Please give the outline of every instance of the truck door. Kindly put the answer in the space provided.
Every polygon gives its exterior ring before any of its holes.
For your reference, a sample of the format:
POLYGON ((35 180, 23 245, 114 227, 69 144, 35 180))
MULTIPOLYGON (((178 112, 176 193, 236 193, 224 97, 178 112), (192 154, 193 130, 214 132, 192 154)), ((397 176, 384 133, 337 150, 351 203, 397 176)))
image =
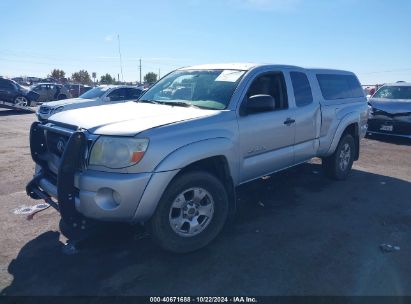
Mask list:
POLYGON ((309 79, 306 73, 301 71, 290 71, 289 74, 291 80, 293 91, 293 96, 295 103, 294 116, 295 114, 296 128, 294 150, 295 163, 303 162, 310 159, 315 156, 319 146, 319 138, 321 122, 321 111, 319 101, 314 99, 309 79))
POLYGON ((34 90, 34 91, 38 93, 40 95, 37 101, 42 102, 48 101, 48 94, 47 85, 43 84, 36 86, 34 90))
POLYGON ((293 163, 293 150, 295 127, 294 119, 291 114, 293 113, 289 108, 286 86, 283 72, 270 72, 257 75, 249 87, 240 107, 240 114, 238 119, 240 139, 241 166, 240 181, 244 182, 289 166, 293 163), (251 111, 247 110, 247 105, 250 101, 250 97, 257 95, 269 95, 273 97, 275 102, 275 108, 259 112, 251 111))
POLYGON ((52 101, 56 99, 54 98, 55 92, 55 85, 52 85, 50 84, 46 86, 47 94, 47 99, 48 101, 52 101))

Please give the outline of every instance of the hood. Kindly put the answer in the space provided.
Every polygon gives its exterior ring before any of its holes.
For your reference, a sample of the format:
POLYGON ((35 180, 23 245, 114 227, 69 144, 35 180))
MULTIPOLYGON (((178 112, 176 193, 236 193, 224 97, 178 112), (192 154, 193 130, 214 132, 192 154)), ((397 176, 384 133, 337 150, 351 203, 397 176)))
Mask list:
POLYGON ((411 113, 411 100, 403 99, 386 99, 372 98, 369 100, 369 104, 375 109, 377 109, 385 112, 390 114, 394 114, 411 113))
POLYGON ((81 103, 93 101, 96 99, 89 99, 77 98, 73 98, 71 99, 66 99, 49 102, 44 103, 44 105, 51 108, 55 108, 61 106, 63 106, 76 103, 81 103))
POLYGON ((100 135, 108 135, 133 136, 142 131, 156 127, 176 122, 197 118, 208 116, 220 113, 218 110, 208 110, 189 107, 184 107, 164 105, 129 102, 116 104, 99 106, 78 109, 60 112, 50 117, 50 121, 72 125, 86 129, 92 133, 100 135))

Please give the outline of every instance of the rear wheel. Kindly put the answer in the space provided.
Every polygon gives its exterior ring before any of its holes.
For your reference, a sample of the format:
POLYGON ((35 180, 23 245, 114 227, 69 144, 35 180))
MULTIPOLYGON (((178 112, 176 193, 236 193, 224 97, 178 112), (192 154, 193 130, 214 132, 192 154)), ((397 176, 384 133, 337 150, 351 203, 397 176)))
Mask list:
POLYGON ((354 138, 350 134, 346 134, 341 138, 339 143, 334 153, 330 156, 322 159, 322 165, 324 169, 326 175, 331 178, 338 180, 342 180, 346 179, 352 167, 353 162, 356 149, 354 138))
POLYGON ((58 99, 57 97, 58 100, 62 100, 67 98, 67 96, 63 94, 58 95, 58 99))
POLYGON ((155 242, 163 248, 169 251, 182 253, 194 251, 205 246, 216 237, 223 227, 228 215, 228 197, 225 189, 222 183, 214 176, 206 172, 200 171, 188 172, 178 177, 170 183, 162 197, 155 213, 150 221, 149 226, 155 242))

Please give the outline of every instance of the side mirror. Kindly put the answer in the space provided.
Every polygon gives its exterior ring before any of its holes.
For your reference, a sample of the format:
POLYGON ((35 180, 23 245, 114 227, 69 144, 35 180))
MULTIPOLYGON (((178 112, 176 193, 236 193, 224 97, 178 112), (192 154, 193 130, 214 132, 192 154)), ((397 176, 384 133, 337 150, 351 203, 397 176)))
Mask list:
POLYGON ((107 96, 105 98, 104 96, 103 102, 110 102, 111 100, 111 98, 107 96))
POLYGON ((265 112, 275 110, 276 106, 275 98, 270 95, 260 94, 257 95, 254 95, 248 98, 246 105, 247 113, 252 113, 265 112))

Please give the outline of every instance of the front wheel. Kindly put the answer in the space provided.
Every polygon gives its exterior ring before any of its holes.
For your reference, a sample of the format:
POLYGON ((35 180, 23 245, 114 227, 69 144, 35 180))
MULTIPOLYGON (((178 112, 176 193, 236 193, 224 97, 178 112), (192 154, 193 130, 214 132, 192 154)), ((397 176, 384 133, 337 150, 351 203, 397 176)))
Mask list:
POLYGON ((14 101, 14 105, 17 107, 25 107, 30 106, 30 102, 26 97, 22 96, 17 96, 19 97, 16 97, 14 101))
POLYGON ((342 180, 346 179, 352 167, 354 159, 355 152, 356 147, 354 139, 351 134, 347 134, 341 138, 339 143, 334 153, 330 156, 322 159, 322 165, 326 175, 331 178, 338 180, 342 180))
POLYGON ((228 198, 226 190, 220 180, 207 172, 199 171, 195 171, 182 174, 174 179, 166 189, 160 201, 156 211, 149 223, 149 228, 153 236, 153 240, 163 248, 169 251, 181 253, 194 251, 205 246, 215 238, 223 227, 228 215, 228 198))

